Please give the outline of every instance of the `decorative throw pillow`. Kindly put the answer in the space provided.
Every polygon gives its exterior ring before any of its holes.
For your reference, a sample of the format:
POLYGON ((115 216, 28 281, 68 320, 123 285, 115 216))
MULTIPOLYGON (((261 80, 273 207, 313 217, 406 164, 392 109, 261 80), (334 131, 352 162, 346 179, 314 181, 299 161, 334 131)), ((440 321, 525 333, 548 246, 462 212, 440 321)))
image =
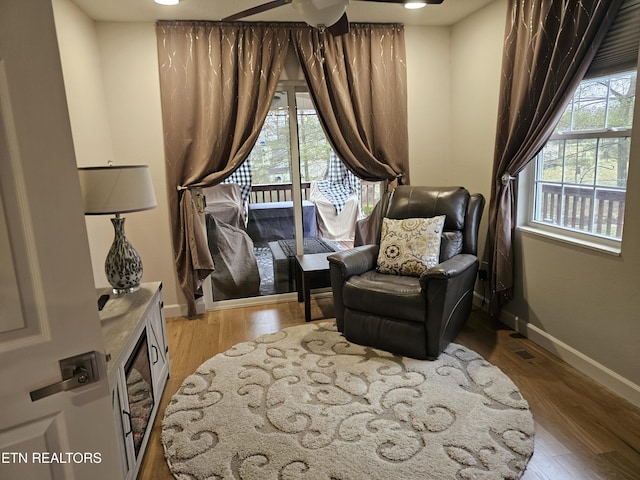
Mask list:
POLYGON ((377 271, 383 273, 413 276, 420 276, 428 269, 439 263, 441 237, 445 219, 445 215, 428 218, 412 218, 399 220, 383 218, 380 246, 377 262, 377 271))

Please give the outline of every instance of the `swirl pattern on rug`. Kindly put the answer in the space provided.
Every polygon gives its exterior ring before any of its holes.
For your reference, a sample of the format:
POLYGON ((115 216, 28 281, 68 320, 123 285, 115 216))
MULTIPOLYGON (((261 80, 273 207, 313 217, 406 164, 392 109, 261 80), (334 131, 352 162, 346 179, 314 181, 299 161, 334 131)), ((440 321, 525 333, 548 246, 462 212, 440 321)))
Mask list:
POLYGON ((527 403, 510 379, 476 353, 457 344, 450 344, 436 361, 420 361, 349 343, 337 332, 333 322, 292 327, 237 345, 205 362, 185 380, 165 411, 162 428, 162 441, 170 470, 177 479, 312 480, 407 479, 519 479, 533 451, 534 422, 527 403))

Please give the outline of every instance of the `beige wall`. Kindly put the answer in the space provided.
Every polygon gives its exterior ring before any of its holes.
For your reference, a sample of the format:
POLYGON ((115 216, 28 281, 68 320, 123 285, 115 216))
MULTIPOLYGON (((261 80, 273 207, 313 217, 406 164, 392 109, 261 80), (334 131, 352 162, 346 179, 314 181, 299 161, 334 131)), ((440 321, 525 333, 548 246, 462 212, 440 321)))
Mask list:
MULTIPOLYGON (((73 137, 74 147, 78 166, 106 165, 110 159, 115 161, 112 147, 111 132, 107 110, 95 25, 74 3, 68 0, 54 0, 53 4, 60 52, 73 137)), ((113 229, 107 216, 85 216, 86 224, 90 239, 90 248, 95 282, 96 286, 108 286, 104 270, 104 261, 113 239, 113 229)))
MULTIPOLYGON (((502 56, 502 52, 507 0, 498 0, 450 28, 406 27, 409 111, 409 148, 412 185, 461 185, 473 192, 483 193, 488 203, 491 181, 490 174, 492 165, 502 56)), ((480 254, 484 251, 488 216, 484 214, 480 231, 480 254)))
POLYGON ((465 186, 471 191, 483 193, 488 200, 490 194, 491 174, 490 170, 493 162, 493 157, 502 57, 502 46, 506 13, 506 0, 499 0, 490 4, 475 14, 457 24, 452 28, 451 55, 451 85, 452 94, 450 98, 451 120, 451 180, 465 186))
MULTIPOLYGON (((640 172, 632 165, 630 172, 624 247, 622 257, 613 257, 522 234, 517 235, 517 295, 504 311, 504 320, 530 335, 537 341, 640 405, 640 364, 638 344, 640 337, 640 283, 636 277, 640 261, 640 255, 634 247, 640 243, 640 172)), ((409 111, 410 163, 413 184, 460 184, 489 196, 506 6, 506 0, 497 0, 451 28, 406 27, 409 111)), ((113 148, 107 140, 91 138, 91 128, 103 128, 103 120, 74 126, 74 133, 81 132, 87 144, 113 150, 114 160, 123 163, 145 163, 151 166, 159 204, 157 209, 132 215, 127 224, 127 234, 145 261, 145 280, 162 280, 165 284, 165 304, 177 311, 185 304, 176 282, 169 237, 155 37, 154 25, 150 24, 99 23, 93 34, 78 26, 78 40, 87 39, 100 53, 104 94, 96 93, 96 110, 102 115, 99 97, 104 97, 113 148)), ((90 232, 91 251, 104 250, 94 256, 94 269, 99 271, 112 236, 112 231, 95 235, 90 232)), ((636 129, 632 150, 632 162, 640 157, 640 129, 636 129)), ((73 55, 74 61, 86 63, 93 77, 96 68, 90 59, 73 55)), ((61 50, 71 52, 75 43, 65 41, 61 50)), ((68 89, 71 97, 81 94, 73 84, 68 89)), ((486 232, 486 211, 481 236, 483 246, 486 232)), ((79 138, 77 149, 86 149, 79 138)))
MULTIPOLYGON (((154 24, 97 24, 68 0, 55 0, 54 4, 64 77, 78 166, 106 165, 110 160, 117 164, 149 164, 159 207, 153 210, 128 214, 125 228, 127 237, 142 257, 144 269, 143 281, 162 281, 164 299, 168 314, 181 314, 184 298, 179 288, 173 266, 168 220, 162 127, 154 24)), ((115 233, 108 216, 87 216, 86 221, 91 253, 95 285, 99 287, 108 286, 104 270, 104 262, 115 233)))
POLYGON ((68 0, 53 0, 56 28, 64 74, 69 111, 73 113, 71 121, 74 132, 74 146, 79 165, 106 165, 108 160, 113 159, 113 152, 110 127, 107 110, 95 25, 74 3, 68 0))
POLYGON ((129 215, 130 219, 127 223, 127 235, 142 257, 144 265, 143 281, 162 281, 165 306, 169 309, 167 313, 174 315, 183 310, 185 302, 173 265, 173 252, 170 234, 165 165, 155 27, 152 23, 99 23, 97 29, 103 75, 115 156, 123 163, 149 164, 158 202, 157 209, 129 215))
POLYGON ((450 107, 451 83, 450 52, 450 28, 428 28, 406 26, 405 31, 407 66, 409 152, 411 185, 447 185, 452 182, 450 168, 450 147, 449 143, 451 115, 450 107))
POLYGON ((479 255, 484 255, 488 220, 487 210, 491 188, 491 171, 493 160, 502 58, 502 48, 507 4, 506 0, 497 0, 459 23, 452 28, 451 43, 452 92, 450 105, 452 134, 450 138, 451 152, 450 179, 451 183, 463 185, 471 191, 481 193, 485 196, 487 206, 482 219, 479 238, 480 242, 479 255))

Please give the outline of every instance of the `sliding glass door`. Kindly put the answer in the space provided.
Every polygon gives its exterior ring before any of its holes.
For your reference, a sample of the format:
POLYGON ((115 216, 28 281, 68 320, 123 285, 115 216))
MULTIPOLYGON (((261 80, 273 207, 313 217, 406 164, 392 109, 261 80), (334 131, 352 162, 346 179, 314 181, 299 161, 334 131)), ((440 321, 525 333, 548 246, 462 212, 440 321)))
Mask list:
POLYGON ((306 87, 299 83, 282 84, 276 93, 256 144, 244 164, 222 184, 205 190, 207 233, 216 268, 212 277, 214 301, 288 293, 295 290, 294 267, 295 255, 299 253, 322 253, 352 247, 356 221, 362 217, 361 182, 348 171, 332 150, 327 140, 306 87))

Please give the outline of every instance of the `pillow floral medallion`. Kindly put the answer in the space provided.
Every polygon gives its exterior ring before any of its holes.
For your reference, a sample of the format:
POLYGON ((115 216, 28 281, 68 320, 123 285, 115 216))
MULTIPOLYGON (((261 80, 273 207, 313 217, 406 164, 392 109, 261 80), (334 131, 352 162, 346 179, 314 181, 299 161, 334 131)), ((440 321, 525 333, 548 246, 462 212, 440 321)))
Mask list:
POLYGON ((415 276, 420 276, 428 269, 439 263, 441 237, 445 219, 445 215, 428 218, 412 218, 399 220, 383 218, 380 246, 377 262, 377 270, 381 273, 415 276))

